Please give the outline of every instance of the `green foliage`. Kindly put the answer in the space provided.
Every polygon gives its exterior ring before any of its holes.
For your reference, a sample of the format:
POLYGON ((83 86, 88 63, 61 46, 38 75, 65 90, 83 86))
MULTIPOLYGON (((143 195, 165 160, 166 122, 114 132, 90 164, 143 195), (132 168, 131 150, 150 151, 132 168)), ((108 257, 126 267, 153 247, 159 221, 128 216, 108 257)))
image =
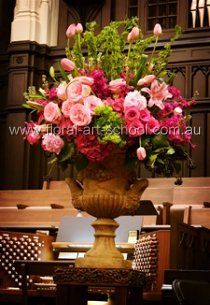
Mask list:
POLYGON ((101 30, 97 35, 96 30, 97 25, 95 21, 86 24, 86 31, 82 34, 75 34, 73 48, 74 49, 70 50, 68 39, 66 51, 67 57, 73 60, 78 68, 85 68, 90 70, 96 68, 102 69, 109 80, 119 78, 122 72, 126 73, 126 81, 132 85, 136 85, 137 81, 143 76, 147 74, 153 73, 162 77, 168 77, 170 81, 173 76, 166 68, 171 51, 171 45, 175 39, 178 39, 181 33, 180 27, 176 26, 175 31, 175 35, 171 38, 169 43, 166 43, 163 50, 162 50, 154 56, 154 52, 156 48, 158 38, 154 35, 144 38, 144 37, 140 29, 139 37, 134 41, 127 43, 127 38, 128 34, 134 26, 138 26, 138 19, 136 18, 127 19, 123 21, 116 21, 112 22, 101 30), (155 43, 151 58, 145 54, 147 50, 154 41, 155 43), (152 71, 150 66, 154 64, 154 67, 152 71), (85 56, 83 56, 83 51, 86 51, 85 56))
POLYGON ((115 111, 109 106, 97 106, 95 109, 96 117, 93 123, 93 126, 97 132, 98 137, 98 141, 103 144, 106 144, 107 142, 111 142, 120 146, 121 147, 125 145, 125 142, 122 136, 121 131, 121 126, 123 125, 123 121, 115 111))
POLYGON ((169 78, 174 76, 168 69, 167 71, 168 60, 169 56, 170 56, 172 51, 171 48, 172 43, 180 37, 181 33, 181 27, 177 25, 175 28, 175 32, 174 36, 170 39, 170 42, 166 43, 163 48, 159 53, 157 57, 153 59, 154 67, 155 74, 160 77, 163 77, 168 76, 169 78))

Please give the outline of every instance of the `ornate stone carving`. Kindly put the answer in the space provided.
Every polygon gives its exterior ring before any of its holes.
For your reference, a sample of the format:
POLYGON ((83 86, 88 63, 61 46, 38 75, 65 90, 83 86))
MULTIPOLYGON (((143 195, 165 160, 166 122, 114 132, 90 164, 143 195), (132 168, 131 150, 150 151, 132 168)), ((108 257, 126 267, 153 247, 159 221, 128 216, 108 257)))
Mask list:
POLYGON ((113 286, 118 285, 138 287, 143 287, 145 284, 145 273, 136 270, 124 269, 108 269, 86 268, 74 268, 70 269, 70 268, 63 269, 59 268, 55 272, 54 278, 55 282, 59 284, 59 283, 78 284, 95 285, 100 283, 101 287, 103 285, 110 285, 110 281, 113 286))
POLYGON ((59 1, 55 0, 16 0, 16 5, 14 13, 14 19, 12 23, 11 36, 11 42, 18 41, 22 41, 27 40, 34 41, 41 44, 45 44, 49 46, 57 46, 58 21, 59 5, 59 1))
POLYGON ((111 156, 106 158, 100 163, 90 163, 86 169, 79 173, 78 178, 81 183, 77 183, 72 179, 68 178, 67 182, 70 187, 72 195, 72 201, 75 208, 82 210, 97 218, 92 225, 95 230, 95 241, 92 249, 91 249, 86 253, 84 258, 80 258, 76 259, 76 266, 79 267, 106 268, 131 268, 131 264, 129 261, 125 261, 122 254, 116 249, 114 238, 115 238, 115 230, 117 229, 118 225, 114 218, 124 215, 130 215, 135 214, 135 210, 138 208, 141 195, 148 185, 148 181, 146 179, 136 180, 130 186, 131 177, 136 175, 125 167, 125 156, 124 152, 115 151, 111 156))

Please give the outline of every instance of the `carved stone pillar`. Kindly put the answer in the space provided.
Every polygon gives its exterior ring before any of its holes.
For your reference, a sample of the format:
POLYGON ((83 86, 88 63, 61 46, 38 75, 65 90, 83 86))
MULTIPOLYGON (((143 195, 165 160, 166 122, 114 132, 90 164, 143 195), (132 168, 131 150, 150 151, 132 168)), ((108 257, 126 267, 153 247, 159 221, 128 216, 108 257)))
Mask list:
POLYGON ((14 15, 14 19, 12 23, 11 38, 11 42, 18 41, 25 41, 27 40, 34 41, 40 44, 45 44, 49 46, 56 46, 57 44, 58 23, 59 5, 59 0, 17 0, 14 15))
POLYGON ((43 161, 38 147, 30 147, 23 139, 21 132, 17 135, 11 133, 14 127, 18 128, 23 127, 26 120, 27 114, 26 110, 21 106, 24 101, 23 94, 29 86, 34 85, 39 88, 42 74, 47 74, 50 64, 49 54, 52 46, 57 46, 58 21, 59 7, 59 0, 16 0, 16 4, 14 12, 14 19, 12 23, 11 34, 11 43, 8 50, 10 58, 8 80, 8 96, 6 108, 7 116, 6 123, 5 160, 4 188, 10 189, 33 188, 38 188, 40 181, 41 176, 42 178, 43 161))

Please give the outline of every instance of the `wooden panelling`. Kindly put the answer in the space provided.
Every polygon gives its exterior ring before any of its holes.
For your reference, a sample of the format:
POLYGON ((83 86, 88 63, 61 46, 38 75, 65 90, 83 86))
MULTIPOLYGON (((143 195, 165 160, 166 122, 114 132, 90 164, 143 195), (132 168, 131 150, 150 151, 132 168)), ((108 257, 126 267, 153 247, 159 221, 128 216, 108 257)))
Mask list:
POLYGON ((18 189, 23 187, 23 177, 25 169, 25 164, 27 164, 27 157, 25 154, 24 148, 25 144, 21 135, 22 134, 16 135, 12 135, 11 132, 14 128, 19 128, 24 126, 23 124, 25 120, 25 113, 12 113, 7 116, 6 134, 5 153, 5 178, 4 189, 18 189))
POLYGON ((8 93, 8 105, 21 105, 24 101, 23 92, 26 92, 27 88, 27 71, 23 71, 19 72, 18 71, 11 74, 10 73, 9 83, 8 85, 10 89, 8 93))
POLYGON ((205 176, 206 174, 206 166, 205 162, 206 156, 206 148, 205 144, 206 134, 206 117, 205 113, 193 113, 192 116, 192 126, 196 126, 196 130, 199 126, 201 134, 199 135, 192 135, 192 142, 196 145, 196 149, 192 150, 192 157, 195 162, 196 166, 196 168, 195 169, 191 171, 191 175, 194 176, 205 176))

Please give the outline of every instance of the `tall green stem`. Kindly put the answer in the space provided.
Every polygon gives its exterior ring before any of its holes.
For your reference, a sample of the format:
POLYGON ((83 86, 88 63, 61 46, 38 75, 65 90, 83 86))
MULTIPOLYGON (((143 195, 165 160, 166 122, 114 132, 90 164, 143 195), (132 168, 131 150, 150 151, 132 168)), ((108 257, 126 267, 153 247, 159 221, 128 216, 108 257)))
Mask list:
POLYGON ((151 63, 156 49, 158 41, 158 36, 156 36, 156 38, 154 46, 150 59, 148 66, 150 66, 151 63))
POLYGON ((126 74, 126 80, 128 84, 128 77, 129 69, 128 71, 129 64, 129 60, 131 49, 131 43, 129 43, 128 54, 127 53, 126 67, 127 67, 126 74))
POLYGON ((70 50, 70 38, 67 39, 66 53, 67 58, 70 58, 71 53, 70 50))

